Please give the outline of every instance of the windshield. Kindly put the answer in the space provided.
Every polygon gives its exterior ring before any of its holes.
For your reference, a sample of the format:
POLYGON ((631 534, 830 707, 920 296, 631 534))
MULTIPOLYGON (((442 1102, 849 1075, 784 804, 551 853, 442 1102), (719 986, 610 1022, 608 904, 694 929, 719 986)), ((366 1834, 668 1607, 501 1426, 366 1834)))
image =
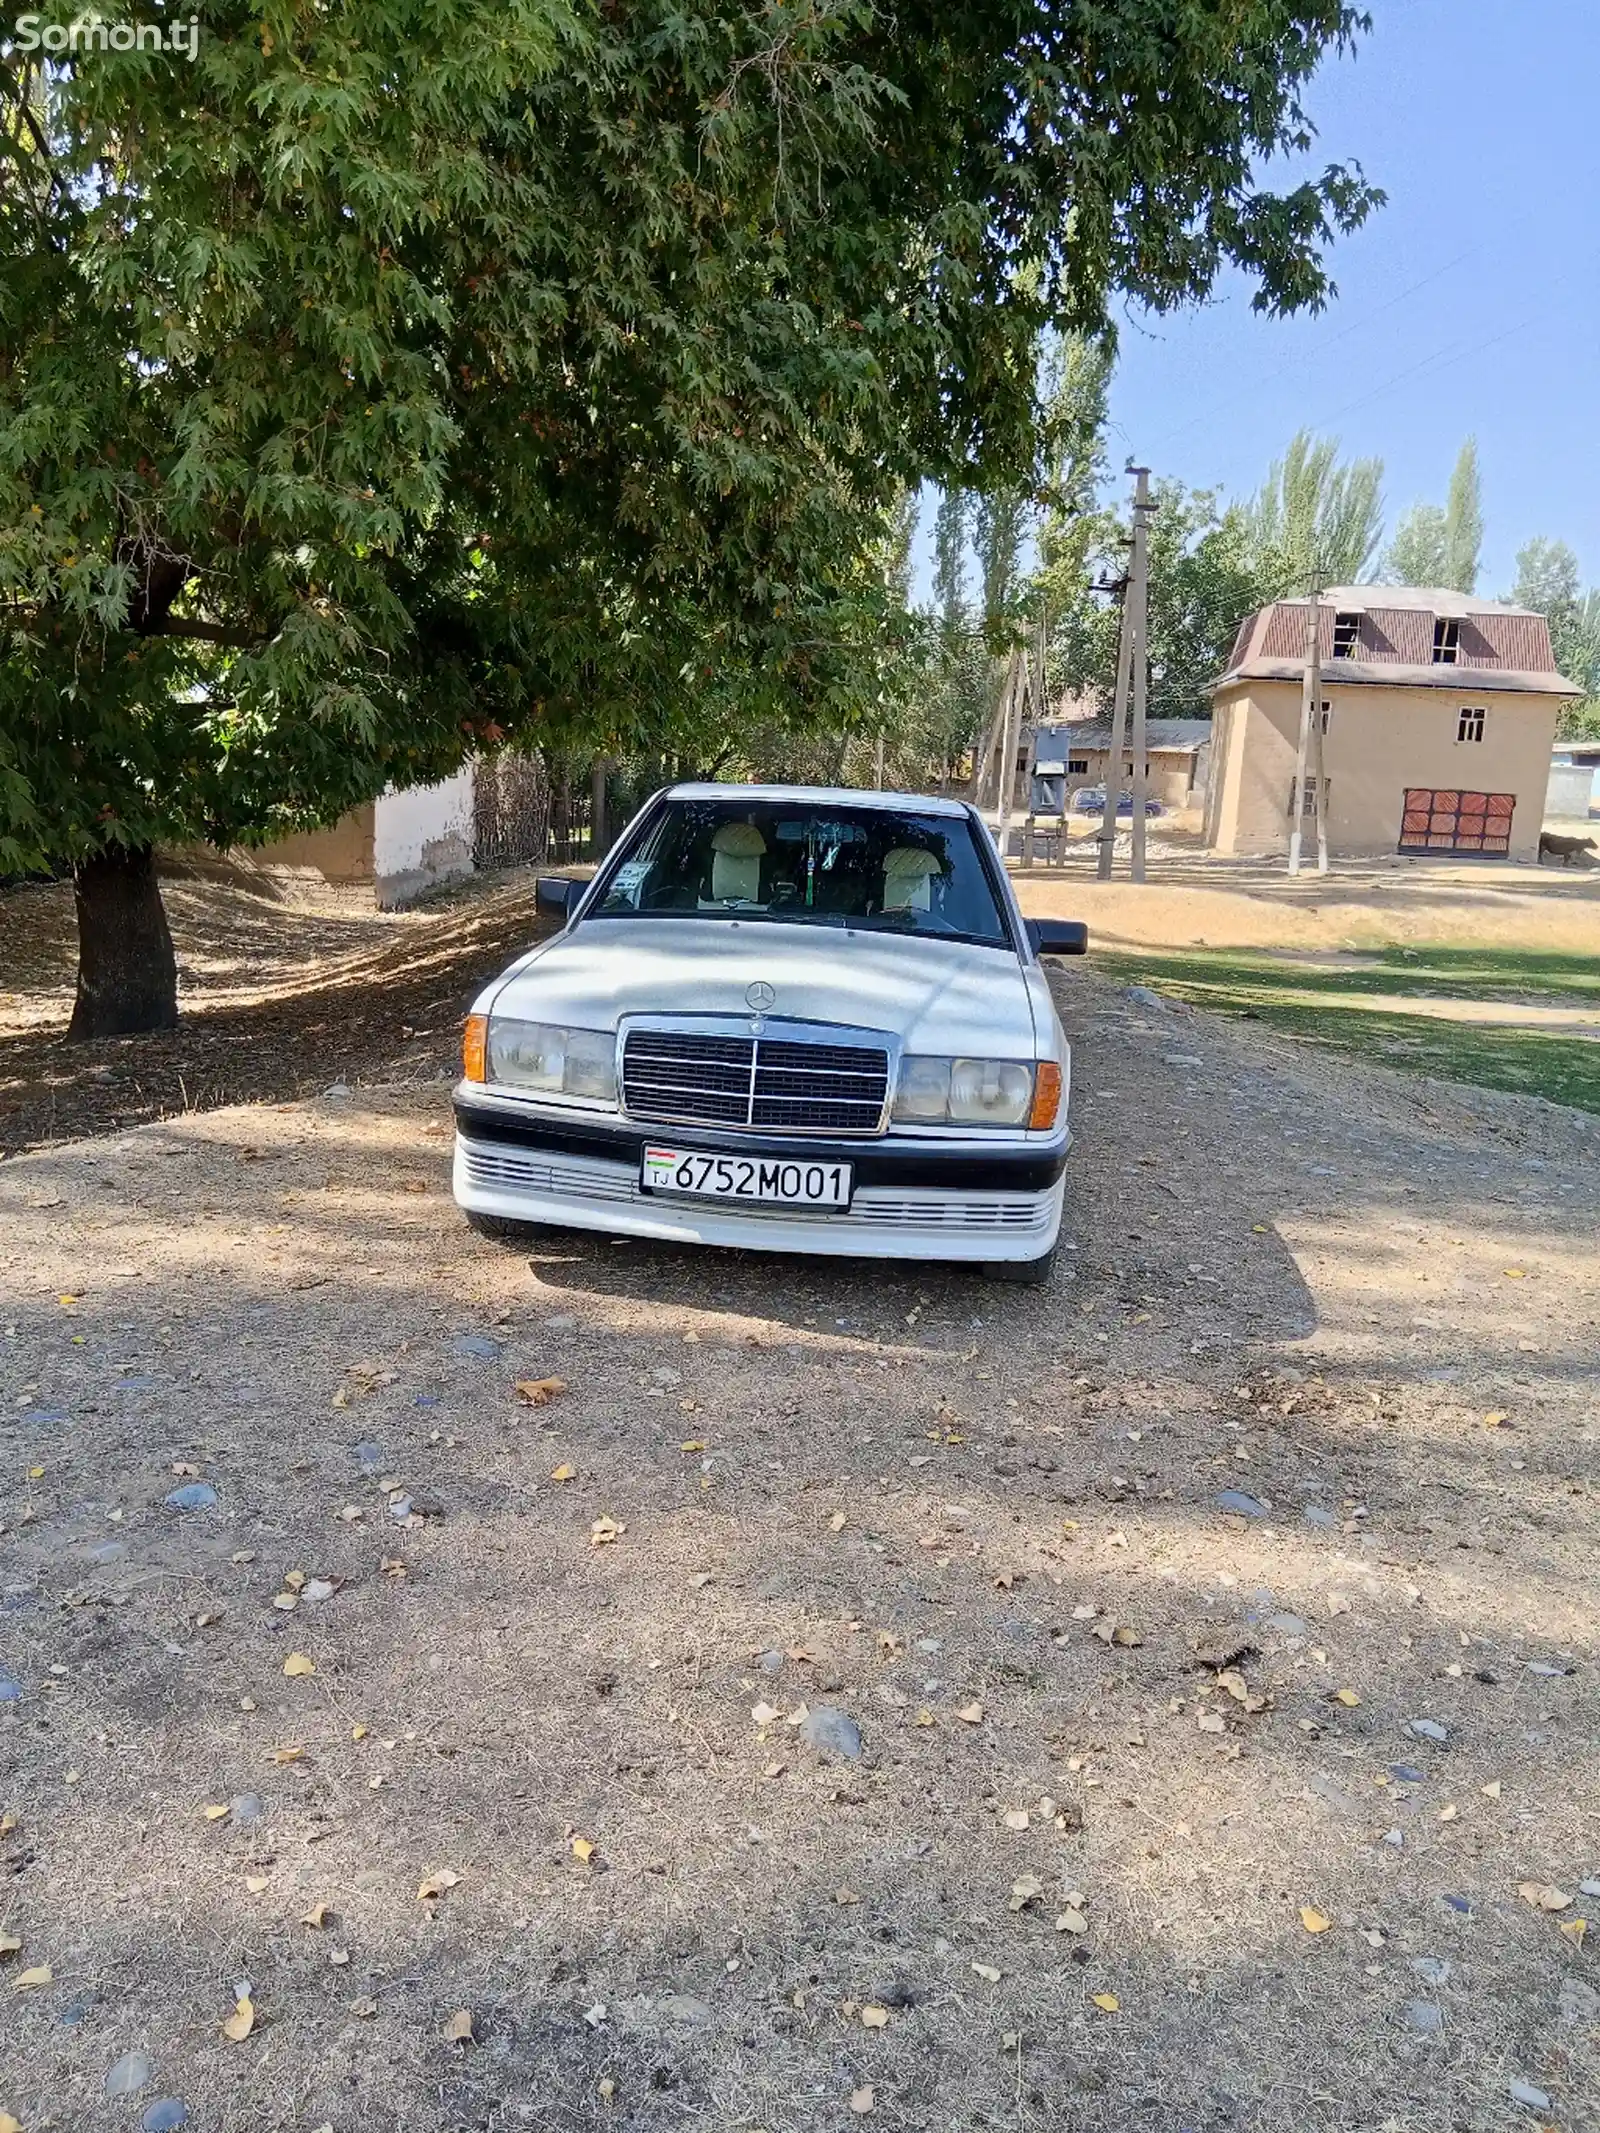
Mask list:
POLYGON ((752 798, 674 799, 650 816, 620 855, 603 898, 586 916, 696 916, 844 927, 1010 945, 1007 927, 968 818, 907 809, 766 800, 752 798))

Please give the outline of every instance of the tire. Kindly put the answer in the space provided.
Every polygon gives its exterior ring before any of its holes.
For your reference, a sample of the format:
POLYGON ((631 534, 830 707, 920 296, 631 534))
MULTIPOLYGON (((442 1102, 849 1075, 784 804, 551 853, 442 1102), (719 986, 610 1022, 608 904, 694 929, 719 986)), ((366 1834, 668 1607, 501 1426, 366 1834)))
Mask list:
POLYGON ((1057 1256, 1057 1248, 1053 1245, 1050 1250, 1038 1258, 1026 1261, 1000 1261, 986 1262, 983 1267, 984 1274, 992 1281, 1010 1285, 1037 1287, 1045 1285, 1051 1277, 1057 1256))
POLYGON ((465 1221, 470 1229, 477 1234, 496 1241, 515 1243, 523 1242, 536 1235, 538 1226, 470 1210, 464 1210, 465 1221))

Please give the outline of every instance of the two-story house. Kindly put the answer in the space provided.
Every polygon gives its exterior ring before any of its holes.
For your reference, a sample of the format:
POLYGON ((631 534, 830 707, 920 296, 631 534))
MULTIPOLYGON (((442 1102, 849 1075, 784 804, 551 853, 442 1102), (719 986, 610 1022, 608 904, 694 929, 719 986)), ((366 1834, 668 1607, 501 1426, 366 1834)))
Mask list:
MULTIPOLYGON (((1583 692, 1556 672, 1546 619, 1529 610, 1437 589, 1363 586, 1334 588, 1322 595, 1319 618, 1321 681, 1318 692, 1330 851, 1337 853, 1532 859, 1536 856, 1555 727, 1563 701, 1583 692)), ((1211 687, 1215 715, 1204 841, 1219 854, 1271 854, 1287 848, 1306 659, 1308 601, 1288 598, 1259 610, 1241 626, 1227 670, 1211 687)), ((1308 833, 1316 800, 1309 777, 1304 806, 1308 833)))

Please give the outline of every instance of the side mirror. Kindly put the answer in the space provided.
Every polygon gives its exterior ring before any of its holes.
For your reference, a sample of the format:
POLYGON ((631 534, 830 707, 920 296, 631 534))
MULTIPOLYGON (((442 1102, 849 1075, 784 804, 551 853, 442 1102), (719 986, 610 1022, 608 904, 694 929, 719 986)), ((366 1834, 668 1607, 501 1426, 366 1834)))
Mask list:
POLYGON ((585 882, 564 877, 539 877, 536 881, 536 900, 538 908, 545 912, 559 912, 564 918, 568 916, 587 886, 585 882))
POLYGON ((1026 919, 1024 923, 1027 936, 1037 955, 1081 955, 1086 953, 1088 945, 1088 927, 1083 921, 1026 919))

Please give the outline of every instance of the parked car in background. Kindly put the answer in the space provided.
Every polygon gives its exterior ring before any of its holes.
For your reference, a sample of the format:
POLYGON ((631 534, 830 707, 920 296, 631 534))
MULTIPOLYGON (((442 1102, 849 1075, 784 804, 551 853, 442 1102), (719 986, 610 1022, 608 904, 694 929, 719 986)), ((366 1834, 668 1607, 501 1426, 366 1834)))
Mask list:
POLYGON ((654 797, 591 881, 541 880, 538 893, 565 924, 482 991, 467 1022, 463 1078, 456 1091, 455 1198, 480 1227, 537 1222, 656 1239, 824 1254, 977 1262, 1018 1280, 1043 1280, 1057 1244, 1069 1140, 1070 1059, 1039 955, 1084 952, 1087 928, 1073 921, 1023 921, 983 820, 964 802, 891 793, 755 786, 679 785, 654 797))
MULTIPOLYGON (((1089 786, 1078 789, 1072 800, 1076 811, 1085 814, 1104 814, 1106 806, 1106 789, 1102 786, 1089 786)), ((1118 796, 1116 811, 1118 817, 1132 817, 1134 810, 1132 791, 1125 791, 1118 796)), ((1145 814, 1147 818, 1161 816, 1165 811, 1163 804, 1147 795, 1145 802, 1145 814)))

